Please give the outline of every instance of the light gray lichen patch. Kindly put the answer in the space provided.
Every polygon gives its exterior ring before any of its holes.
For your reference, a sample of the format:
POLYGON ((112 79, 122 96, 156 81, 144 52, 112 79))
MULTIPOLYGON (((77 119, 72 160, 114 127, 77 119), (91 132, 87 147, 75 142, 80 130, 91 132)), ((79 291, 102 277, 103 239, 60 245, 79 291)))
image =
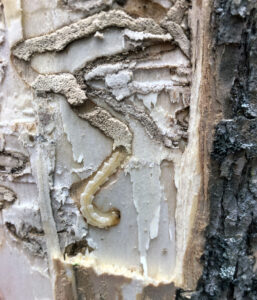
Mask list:
POLYGON ((115 96, 118 101, 123 99, 125 97, 129 96, 131 93, 129 89, 128 85, 132 78, 132 72, 127 70, 123 70, 125 71, 121 71, 117 74, 107 74, 105 78, 105 82, 107 86, 108 87, 112 90, 112 94, 115 96))
POLYGON ((34 53, 43 53, 49 51, 62 51, 70 42, 87 37, 98 31, 100 31, 110 27, 125 28, 135 31, 143 31, 154 34, 165 34, 165 30, 151 19, 147 18, 140 18, 134 19, 123 12, 119 10, 112 10, 107 12, 103 12, 94 15, 70 25, 62 28, 52 33, 42 36, 29 39, 15 46, 13 50, 13 55, 28 62, 34 53))
POLYGON ((86 96, 85 94, 77 83, 75 78, 72 74, 66 73, 67 74, 53 75, 39 75, 35 81, 33 82, 32 86, 36 91, 38 94, 48 92, 58 93, 64 95, 67 99, 68 102, 72 105, 76 105, 81 104, 86 100, 86 96))

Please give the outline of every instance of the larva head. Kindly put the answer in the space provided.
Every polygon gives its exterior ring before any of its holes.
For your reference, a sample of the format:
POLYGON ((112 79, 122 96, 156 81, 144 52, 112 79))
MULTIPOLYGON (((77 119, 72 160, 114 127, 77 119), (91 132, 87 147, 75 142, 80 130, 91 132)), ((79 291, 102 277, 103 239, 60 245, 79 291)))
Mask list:
POLYGON ((86 220, 88 224, 100 228, 105 228, 105 229, 110 227, 115 226, 120 223, 120 211, 116 209, 112 209, 106 212, 102 212, 93 204, 88 205, 88 206, 81 208, 82 213, 86 220))

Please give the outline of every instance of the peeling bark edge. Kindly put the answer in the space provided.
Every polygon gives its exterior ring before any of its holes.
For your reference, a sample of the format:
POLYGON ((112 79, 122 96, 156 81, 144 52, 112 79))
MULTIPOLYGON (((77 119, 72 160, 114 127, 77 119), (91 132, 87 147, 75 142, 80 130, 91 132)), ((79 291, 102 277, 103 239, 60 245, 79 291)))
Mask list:
POLYGON ((257 123, 257 88, 257 70, 256 3, 244 0, 240 1, 231 0, 227 1, 217 0, 214 3, 211 25, 211 32, 213 40, 211 57, 209 63, 213 60, 214 64, 211 68, 215 78, 211 83, 211 89, 216 89, 209 101, 220 103, 221 112, 216 111, 216 119, 224 118, 216 125, 210 159, 210 174, 208 186, 208 200, 210 204, 210 217, 209 224, 206 230, 206 242, 202 262, 204 269, 195 292, 189 293, 178 289, 176 299, 209 300, 236 299, 257 299, 257 277, 255 265, 257 244, 257 183, 257 139, 256 135, 257 123))

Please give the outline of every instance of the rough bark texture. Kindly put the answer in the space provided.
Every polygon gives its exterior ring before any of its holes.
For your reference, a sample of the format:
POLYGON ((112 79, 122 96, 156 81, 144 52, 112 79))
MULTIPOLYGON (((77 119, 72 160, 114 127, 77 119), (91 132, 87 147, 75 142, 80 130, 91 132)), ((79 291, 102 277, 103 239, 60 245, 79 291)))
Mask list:
POLYGON ((234 1, 214 1, 211 24, 212 48, 211 54, 213 61, 211 68, 215 78, 215 94, 211 101, 218 102, 221 110, 222 119, 215 128, 214 139, 211 152, 209 185, 208 190, 208 195, 210 206, 210 218, 208 227, 206 231, 206 242, 204 254, 202 258, 204 269, 196 291, 187 297, 183 296, 184 291, 178 292, 178 299, 240 299, 257 299, 257 284, 256 261, 257 239, 257 145, 257 70, 256 1, 234 1))

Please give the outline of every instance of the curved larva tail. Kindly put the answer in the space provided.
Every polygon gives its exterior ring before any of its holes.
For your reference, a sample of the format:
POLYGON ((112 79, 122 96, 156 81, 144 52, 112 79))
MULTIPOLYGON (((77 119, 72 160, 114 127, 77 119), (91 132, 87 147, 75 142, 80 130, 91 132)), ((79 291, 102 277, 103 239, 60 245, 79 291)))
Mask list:
POLYGON ((94 195, 103 184, 108 180, 111 175, 115 173, 117 169, 125 158, 126 154, 124 151, 118 150, 113 152, 111 156, 99 169, 93 177, 88 183, 80 197, 80 203, 82 215, 86 218, 88 224, 101 228, 105 228, 117 225, 120 219, 120 212, 116 209, 112 209, 106 212, 103 212, 93 204, 94 195))

